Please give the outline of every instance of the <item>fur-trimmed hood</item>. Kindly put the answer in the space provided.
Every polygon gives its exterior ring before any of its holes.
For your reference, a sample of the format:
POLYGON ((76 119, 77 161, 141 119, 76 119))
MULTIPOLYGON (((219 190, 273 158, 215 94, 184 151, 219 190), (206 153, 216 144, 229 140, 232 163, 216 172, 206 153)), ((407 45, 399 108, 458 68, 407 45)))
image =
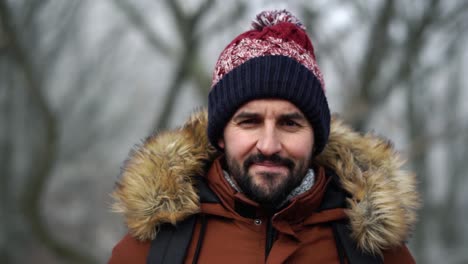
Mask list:
MULTIPOLYGON (((417 192, 415 175, 401 169, 403 162, 389 142, 373 135, 361 135, 352 130, 337 118, 333 116, 329 140, 324 150, 316 159, 316 164, 332 168, 339 177, 343 188, 351 194, 346 212, 350 219, 351 235, 363 251, 381 255, 382 250, 400 245, 407 239, 416 221, 416 212, 419 207, 419 197, 417 192)), ((115 200, 113 207, 114 211, 123 214, 130 233, 139 240, 154 239, 157 227, 165 222, 174 224, 199 211, 199 198, 191 177, 195 175, 203 175, 210 164, 219 154, 209 143, 206 135, 207 113, 202 110, 192 115, 182 128, 171 131, 152 135, 131 152, 123 167, 119 180, 112 195, 115 200)))

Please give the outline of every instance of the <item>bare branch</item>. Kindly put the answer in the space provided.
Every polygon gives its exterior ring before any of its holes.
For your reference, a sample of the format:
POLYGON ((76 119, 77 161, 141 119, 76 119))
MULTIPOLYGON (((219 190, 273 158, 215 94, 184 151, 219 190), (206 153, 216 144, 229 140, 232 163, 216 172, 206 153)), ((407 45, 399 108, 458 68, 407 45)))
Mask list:
POLYGON ((468 8, 468 2, 466 1, 461 1, 461 3, 445 15, 438 18, 436 23, 435 23, 437 27, 443 27, 448 24, 458 20, 460 18, 467 20, 468 8))
POLYGON ((146 20, 140 12, 131 4, 126 0, 114 0, 115 5, 125 14, 130 23, 134 25, 136 29, 137 29, 141 32, 143 36, 159 54, 170 57, 175 53, 173 49, 169 45, 159 38, 159 34, 154 31, 151 26, 146 20))
POLYGON ((181 91, 183 82, 186 80, 188 72, 188 66, 189 68, 191 57, 190 59, 188 55, 189 51, 186 51, 187 56, 182 56, 180 61, 177 65, 173 79, 168 89, 168 93, 164 101, 164 105, 162 110, 156 120, 153 122, 154 126, 153 126, 155 131, 160 131, 168 127, 169 121, 172 115, 172 110, 175 100, 180 92, 181 91))
POLYGON ((41 56, 38 60, 45 64, 46 62, 49 67, 41 68, 41 75, 46 76, 51 75, 46 73, 46 71, 52 69, 54 65, 54 63, 58 61, 56 57, 60 56, 62 50, 67 46, 67 41, 73 40, 72 36, 76 36, 76 32, 73 30, 69 30, 74 27, 72 25, 76 22, 76 18, 79 14, 79 8, 83 5, 78 1, 67 1, 66 3, 67 5, 62 9, 61 16, 57 19, 61 22, 57 26, 53 27, 55 33, 51 38, 55 39, 48 46, 45 55, 41 56))
POLYGON ((166 4, 168 5, 174 16, 175 20, 180 21, 178 22, 185 20, 186 16, 178 0, 166 0, 166 4))
POLYGON ((4 0, 0 0, 0 18, 10 41, 9 49, 23 71, 26 81, 29 95, 34 101, 44 121, 45 131, 44 147, 42 151, 39 155, 35 155, 34 165, 34 170, 28 179, 21 196, 21 207, 26 219, 29 223, 33 234, 49 249, 59 256, 72 260, 79 263, 95 263, 92 259, 75 251, 71 248, 56 240, 47 229, 41 214, 41 199, 56 158, 57 146, 57 121, 55 116, 49 107, 44 95, 41 90, 42 81, 36 73, 30 60, 25 52, 22 44, 17 35, 17 31, 14 27, 12 21, 11 12, 7 4, 4 0))
POLYGON ((371 13, 368 7, 368 6, 367 2, 363 1, 356 0, 350 1, 346 0, 341 2, 349 3, 353 6, 359 16, 360 17, 364 18, 366 20, 370 20, 371 18, 371 13))
POLYGON ((346 27, 335 33, 331 36, 327 36, 322 34, 319 38, 315 38, 313 42, 317 55, 319 61, 321 57, 329 57, 340 77, 346 83, 352 83, 354 80, 354 73, 351 69, 349 62, 345 53, 342 49, 337 47, 342 44, 342 40, 346 39, 350 35, 355 31, 352 30, 353 24, 346 27))
POLYGON ((207 32, 212 36, 220 34, 220 33, 225 31, 228 27, 232 26, 245 12, 247 7, 245 3, 243 2, 236 2, 236 6, 235 7, 232 11, 227 14, 220 14, 221 19, 215 23, 209 26, 203 30, 203 32, 207 32))
POLYGON ((102 78, 107 75, 101 72, 110 69, 105 65, 113 65, 109 62, 111 58, 115 57, 121 43, 118 40, 123 33, 123 29, 120 27, 114 27, 112 30, 108 31, 101 41, 98 46, 107 51, 105 52, 99 52, 89 60, 85 60, 81 54, 81 50, 78 50, 74 53, 79 64, 82 65, 76 75, 77 77, 76 81, 69 86, 72 87, 60 104, 60 115, 63 117, 68 117, 76 108, 81 101, 76 99, 82 97, 81 95, 85 93, 85 88, 92 89, 90 82, 94 79, 90 76, 94 75, 102 78))
POLYGON ((173 0, 166 0, 166 4, 168 5, 169 9, 173 15, 177 26, 182 38, 184 39, 186 35, 184 34, 189 33, 191 32, 187 31, 187 27, 190 27, 189 23, 188 18, 184 13, 184 12, 178 2, 179 1, 173 0))
POLYGON ((121 27, 115 27, 103 39, 99 46, 105 48, 107 52, 102 52, 95 56, 91 60, 81 61, 82 66, 80 69, 77 80, 71 84, 72 89, 65 95, 61 109, 62 116, 61 119, 69 118, 70 114, 77 109, 78 104, 81 110, 78 116, 78 123, 86 122, 88 128, 85 133, 78 130, 72 132, 74 140, 67 141, 60 156, 62 162, 72 161, 76 159, 77 155, 81 155, 103 139, 101 135, 102 129, 96 118, 96 114, 99 109, 99 105, 103 102, 99 102, 117 86, 119 81, 112 73, 116 70, 104 65, 113 65, 117 63, 119 51, 121 51, 123 47, 120 42, 115 40, 120 36, 119 32, 123 31, 121 27), (91 89, 97 87, 101 87, 95 93, 92 99, 85 99, 83 107, 83 100, 78 100, 75 98, 81 98, 83 93, 87 92, 84 88, 91 89), (94 86, 92 82, 95 82, 94 86))
MULTIPOLYGON (((428 168, 427 163, 428 155, 427 155, 430 144, 420 144, 426 141, 421 139, 429 139, 428 131, 426 128, 426 117, 419 111, 417 102, 415 98, 418 96, 415 90, 416 83, 411 82, 406 90, 406 132, 409 138, 409 142, 413 142, 414 145, 409 149, 409 155, 413 169, 423 177, 419 177, 419 188, 421 191, 421 198, 423 201, 427 201, 428 195, 428 188, 430 179, 426 177, 428 168)), ((423 248, 423 244, 426 240, 426 234, 423 226, 421 226, 415 230, 413 241, 418 249, 423 248)), ((415 254, 417 260, 423 263, 427 263, 425 254, 419 250, 415 254)), ((421 209, 420 216, 424 218, 428 214, 430 206, 426 205, 422 211, 421 209)))
POLYGON ((433 0, 426 8, 424 13, 420 20, 413 23, 409 22, 408 27, 410 31, 404 47, 405 47, 404 54, 397 71, 393 75, 391 79, 395 82, 388 82, 382 90, 382 95, 388 95, 393 88, 403 83, 407 82, 417 68, 412 66, 419 57, 423 46, 427 31, 438 16, 439 10, 437 0, 433 0))
POLYGON ((194 15, 185 15, 177 1, 166 1, 169 6, 171 11, 177 20, 178 29, 182 37, 183 45, 181 54, 176 63, 176 69, 171 83, 168 89, 168 93, 162 110, 158 118, 153 123, 154 130, 158 131, 167 127, 171 116, 172 116, 172 110, 176 97, 179 93, 184 82, 189 79, 194 72, 191 68, 192 67, 197 64, 196 59, 199 52, 199 40, 196 36, 194 28, 203 17, 211 8, 207 5, 213 5, 213 0, 206 0, 194 15))
POLYGON ((207 95, 209 92, 211 85, 211 79, 210 74, 206 73, 203 69, 201 60, 200 60, 199 56, 196 56, 193 61, 192 65, 190 69, 190 74, 195 82, 196 87, 195 87, 198 92, 200 96, 203 100, 203 104, 206 105, 207 103, 207 95))
POLYGON ((12 224, 12 218, 10 214, 12 201, 11 200, 11 179, 13 179, 12 170, 12 164, 14 152, 13 141, 13 135, 14 135, 12 127, 14 126, 13 118, 13 112, 14 112, 12 99, 14 90, 12 89, 11 78, 6 66, 0 60, 0 76, 9 76, 0 80, 0 87, 4 86, 0 94, 0 117, 3 121, 0 125, 0 171, 3 171, 0 174, 0 252, 0 263, 9 263, 11 247, 7 241, 10 240, 12 224))
POLYGON ((377 15, 378 19, 372 27, 371 32, 367 41, 368 47, 359 71, 358 75, 362 81, 360 86, 361 90, 360 95, 364 95, 365 98, 369 100, 375 99, 372 93, 375 82, 378 76, 378 72, 389 49, 389 26, 395 11, 394 2, 393 0, 387 0, 380 10, 379 14, 377 15))
POLYGON ((448 139, 460 138, 458 137, 465 135, 468 131, 468 127, 464 125, 457 126, 451 126, 451 129, 441 129, 440 131, 434 132, 430 134, 424 132, 423 135, 419 135, 412 140, 410 145, 406 147, 412 151, 408 157, 410 160, 416 159, 426 154, 433 144, 444 142, 448 139))
POLYGON ((47 0, 43 0, 45 1, 26 1, 28 2, 24 4, 27 5, 26 12, 24 13, 26 13, 23 25, 26 26, 31 25, 29 24, 34 23, 33 21, 36 16, 37 13, 41 12, 42 8, 50 1, 47 0))
POLYGON ((352 120, 355 127, 359 130, 363 130, 368 116, 364 113, 370 113, 369 108, 372 108, 372 105, 378 105, 385 98, 379 97, 374 93, 376 81, 380 74, 379 70, 384 61, 383 59, 390 49, 389 32, 389 27, 395 12, 395 4, 393 0, 386 0, 380 9, 377 15, 377 20, 372 26, 367 42, 367 52, 365 53, 358 72, 358 77, 359 83, 357 89, 350 102, 352 106, 347 109, 355 109, 355 112, 349 112, 354 115, 347 118, 352 120))
MULTIPOLYGON (((449 149, 448 154, 447 185, 447 197, 444 205, 440 209, 441 223, 446 223, 452 218, 457 219, 457 195, 462 192, 461 186, 468 167, 466 160, 468 153, 468 123, 457 120, 457 111, 460 105, 461 101, 460 97, 463 85, 461 79, 463 75, 462 68, 463 63, 460 57, 457 58, 453 56, 455 63, 454 70, 448 79, 448 87, 446 105, 443 115, 448 117, 443 127, 450 127, 449 131, 458 131, 460 134, 456 136, 443 136, 449 149), (467 127, 456 127, 465 125, 467 127)), ((440 229, 440 233, 446 245, 452 247, 460 242, 460 233, 455 225, 442 225, 440 229)), ((461 51, 462 42, 457 42, 456 47, 461 51)))
POLYGON ((214 5, 214 0, 205 0, 199 7, 195 13, 190 17, 190 24, 193 25, 192 28, 196 28, 201 20, 202 20, 205 14, 207 14, 214 5))

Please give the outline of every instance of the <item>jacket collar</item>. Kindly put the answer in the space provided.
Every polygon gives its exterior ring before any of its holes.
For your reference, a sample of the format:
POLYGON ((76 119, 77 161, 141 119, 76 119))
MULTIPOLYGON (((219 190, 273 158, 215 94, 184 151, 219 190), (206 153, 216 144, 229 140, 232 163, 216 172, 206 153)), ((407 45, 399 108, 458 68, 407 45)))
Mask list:
MULTIPOLYGON (((341 185, 349 194, 346 213, 350 220, 351 236, 363 251, 375 254, 381 254, 383 249, 401 245, 408 237, 416 221, 416 212, 419 207, 419 196, 416 190, 416 178, 413 173, 400 169, 404 163, 388 141, 371 134, 362 135, 354 131, 334 116, 332 120, 329 140, 324 150, 315 160, 315 165, 329 168, 337 174, 341 185)), ((156 234, 156 227, 164 223, 175 224, 179 221, 200 211, 200 205, 197 187, 193 183, 194 175, 205 175, 210 165, 220 154, 209 143, 206 135, 207 113, 202 110, 192 115, 181 128, 153 135, 147 138, 141 145, 134 148, 122 168, 121 174, 112 194, 115 200, 113 210, 123 215, 130 233, 139 240, 153 239, 156 234)))
MULTIPOLYGON (((290 202, 284 205, 280 210, 273 212, 269 212, 263 209, 255 202, 234 188, 230 182, 225 177, 224 172, 221 167, 219 157, 214 162, 207 174, 207 183, 212 191, 216 194, 223 206, 224 210, 229 212, 231 218, 235 218, 239 216, 246 218, 267 218, 272 217, 274 213, 275 217, 283 219, 290 223, 302 223, 306 218, 320 210, 320 206, 330 179, 326 176, 323 168, 319 168, 317 174, 316 181, 312 188, 292 198, 290 202)), ((225 216, 225 212, 209 211, 210 214, 225 216)), ((202 204, 205 201, 201 200, 202 204)))

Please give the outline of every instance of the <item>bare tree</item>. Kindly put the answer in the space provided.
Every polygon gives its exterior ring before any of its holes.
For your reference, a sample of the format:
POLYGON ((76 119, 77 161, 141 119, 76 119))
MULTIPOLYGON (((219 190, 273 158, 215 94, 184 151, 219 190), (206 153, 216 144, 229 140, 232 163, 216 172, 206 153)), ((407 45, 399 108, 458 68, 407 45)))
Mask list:
MULTIPOLYGON (((26 160, 21 162, 30 168, 23 177, 19 202, 22 222, 27 224, 25 232, 30 231, 33 238, 59 257, 63 258, 76 263, 94 263, 92 258, 57 239, 55 235, 47 228, 46 222, 42 213, 41 202, 52 171, 58 159, 59 143, 60 137, 59 133, 61 124, 58 114, 49 101, 47 82, 53 73, 53 69, 70 34, 68 30, 78 2, 71 2, 61 7, 62 13, 57 16, 61 23, 54 21, 48 21, 58 26, 55 31, 48 31, 41 28, 42 24, 38 21, 41 14, 45 13, 45 7, 51 2, 45 1, 36 1, 16 3, 15 10, 7 1, 1 0, 0 5, 0 14, 2 30, 2 38, 7 40, 2 48, 5 52, 4 63, 9 66, 7 70, 3 69, 5 75, 20 76, 18 85, 11 83, 7 84, 7 95, 13 95, 13 88, 25 89, 23 94, 30 103, 20 106, 37 125, 35 142, 30 138, 25 139, 31 147, 25 156, 26 160), (53 34, 54 40, 51 44, 43 45, 42 36, 46 34, 53 34), (45 63, 49 67, 40 67, 45 63)), ((27 135, 13 131, 14 118, 18 115, 14 113, 18 106, 12 107, 12 103, 6 98, 4 106, 7 111, 3 114, 9 122, 1 144, 5 146, 2 150, 2 170, 7 173, 2 175, 2 187, 10 188, 9 181, 16 177, 11 169, 12 160, 14 151, 18 151, 18 146, 12 145, 15 137, 27 135)), ((12 206, 8 203, 17 203, 12 191, 7 190, 2 193, 6 207, 12 206)), ((7 263, 11 257, 7 254, 2 256, 7 263)))
POLYGON ((10 125, 5 125, 12 123, 11 116, 12 118, 12 104, 10 100, 13 91, 9 88, 11 85, 11 78, 7 78, 7 71, 5 63, 1 62, 6 60, 4 57, 0 62, 0 75, 6 77, 1 79, 0 86, 3 90, 0 90, 0 110, 2 123, 0 133, 0 171, 3 171, 0 174, 0 230, 0 262, 5 263, 10 263, 9 250, 9 244, 7 240, 11 236, 10 233, 12 229, 12 224, 13 222, 10 216, 11 211, 10 200, 11 195, 10 190, 10 179, 9 177, 12 173, 12 167, 11 163, 12 159, 12 142, 11 140, 13 133, 10 125))
POLYGON ((181 39, 181 46, 179 50, 174 50, 170 47, 174 46, 159 38, 159 33, 154 31, 141 12, 126 0, 114 0, 118 8, 122 10, 132 24, 143 34, 150 45, 154 48, 155 52, 169 56, 175 63, 175 70, 168 88, 168 93, 164 101, 163 109, 153 122, 153 128, 157 131, 166 128, 171 117, 176 97, 180 93, 184 83, 188 81, 193 81, 198 92, 202 95, 201 98, 206 98, 210 85, 211 79, 207 73, 203 71, 202 60, 199 48, 202 41, 203 31, 212 33, 220 32, 224 30, 242 15, 245 10, 245 4, 239 1, 234 9, 229 14, 221 14, 225 17, 218 19, 224 22, 210 26, 204 30, 200 28, 201 21, 212 11, 214 4, 214 0, 204 0, 199 6, 196 11, 192 13, 185 11, 179 0, 177 1, 168 0, 164 2, 175 22, 175 28, 179 38, 181 39))

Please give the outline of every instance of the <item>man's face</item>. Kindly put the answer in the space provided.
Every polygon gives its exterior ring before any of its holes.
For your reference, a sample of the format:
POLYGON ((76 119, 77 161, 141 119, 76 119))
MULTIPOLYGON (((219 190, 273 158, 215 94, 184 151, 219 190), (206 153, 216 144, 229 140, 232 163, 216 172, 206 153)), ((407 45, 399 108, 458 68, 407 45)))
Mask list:
POLYGON ((273 207, 281 202, 289 194, 291 190, 298 186, 307 172, 313 151, 314 136, 312 127, 301 111, 294 105, 288 101, 276 99, 264 99, 260 100, 253 100, 239 108, 225 127, 223 136, 218 143, 220 147, 224 149, 228 168, 231 175, 243 192, 251 199, 266 207, 273 207))

